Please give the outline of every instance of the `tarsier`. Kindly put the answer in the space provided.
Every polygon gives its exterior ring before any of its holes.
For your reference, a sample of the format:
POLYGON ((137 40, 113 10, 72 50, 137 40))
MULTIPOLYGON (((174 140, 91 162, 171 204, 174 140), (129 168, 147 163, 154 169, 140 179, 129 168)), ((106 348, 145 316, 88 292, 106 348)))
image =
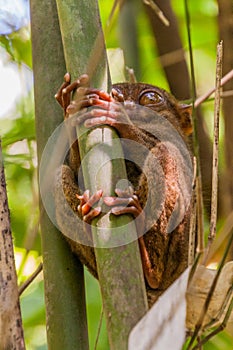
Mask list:
MULTIPOLYGON (((180 103, 170 94, 164 90, 148 84, 140 83, 122 83, 113 85, 111 94, 88 87, 88 77, 84 75, 74 83, 70 83, 70 75, 67 73, 63 84, 56 95, 57 100, 65 111, 65 120, 78 111, 82 111, 88 107, 92 107, 91 112, 77 114, 76 123, 83 123, 88 128, 104 125, 112 126, 121 138, 132 140, 145 147, 149 151, 140 170, 133 162, 125 160, 128 179, 133 186, 133 190, 125 191, 116 188, 116 197, 104 196, 103 188, 91 194, 88 189, 80 188, 77 183, 77 172, 81 164, 77 141, 71 146, 66 165, 63 165, 62 174, 62 186, 67 203, 78 216, 82 218, 83 222, 91 224, 93 218, 98 217, 101 213, 101 207, 97 205, 100 199, 106 204, 113 215, 131 214, 135 219, 142 213, 145 203, 149 201, 150 213, 153 217, 153 210, 157 205, 158 192, 162 190, 157 188, 154 178, 159 162, 163 175, 163 200, 160 208, 159 217, 150 225, 146 225, 151 220, 146 213, 136 225, 143 270, 146 284, 148 300, 150 307, 157 298, 187 267, 188 259, 188 250, 190 211, 190 205, 184 204, 186 198, 190 197, 190 188, 185 182, 182 172, 182 165, 178 164, 180 157, 170 153, 165 143, 149 132, 144 126, 154 122, 147 115, 148 108, 170 122, 189 149, 189 136, 192 132, 191 115, 191 107, 180 103), (127 107, 127 104, 144 106, 144 113, 121 113, 122 105, 127 107), (168 227, 173 213, 183 207, 183 215, 171 232, 168 227), (75 100, 71 102, 70 96, 76 90, 75 100), (148 182, 154 184, 148 191, 148 182), (154 156, 157 160, 156 165, 152 160, 154 156), (142 234, 138 231, 147 232, 142 234)), ((73 252, 77 254, 80 260, 97 279, 98 277, 94 249, 90 246, 86 246, 68 239, 73 252)), ((57 215, 57 221, 62 231, 63 219, 59 218, 59 209, 57 215)))

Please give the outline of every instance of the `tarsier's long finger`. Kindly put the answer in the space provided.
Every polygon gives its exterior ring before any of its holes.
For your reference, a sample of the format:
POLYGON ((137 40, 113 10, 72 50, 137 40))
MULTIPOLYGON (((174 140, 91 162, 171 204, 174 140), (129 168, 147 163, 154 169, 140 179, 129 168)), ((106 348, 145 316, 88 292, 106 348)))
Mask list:
POLYGON ((67 87, 63 89, 63 93, 66 94, 68 94, 72 92, 79 87, 80 87, 80 80, 78 79, 76 80, 72 83, 67 86, 67 87))
MULTIPOLYGON (((132 187, 130 185, 127 190, 123 190, 119 188, 117 188, 115 189, 115 193, 116 193, 118 197, 123 198, 128 198, 134 195, 134 192, 132 187)), ((137 196, 134 197, 137 198, 137 196)))
POLYGON ((82 216, 86 216, 93 208, 92 208, 94 204, 95 204, 99 201, 102 196, 103 192, 104 191, 100 190, 96 192, 90 197, 89 198, 90 194, 89 190, 86 190, 82 196, 78 196, 77 194, 77 197, 80 201, 80 205, 78 206, 78 210, 82 216))
POLYGON ((112 207, 111 212, 116 215, 125 214, 131 214, 135 217, 136 217, 141 214, 142 210, 140 205, 136 196, 134 197, 136 198, 131 197, 127 198, 111 197, 104 197, 104 202, 107 206, 111 206, 112 207))
POLYGON ((104 197, 104 203, 109 206, 119 206, 117 205, 123 206, 125 207, 129 205, 133 205, 133 201, 131 197, 127 198, 111 197, 110 196, 108 197, 104 197))
POLYGON ((84 74, 82 75, 72 83, 71 84, 69 80, 69 85, 64 89, 64 93, 69 93, 74 91, 74 90, 79 88, 82 87, 86 89, 88 87, 89 81, 89 77, 85 74, 84 74))
POLYGON ((90 192, 91 191, 87 190, 81 195, 76 194, 76 196, 80 201, 79 207, 82 207, 88 200, 90 196, 90 192))
POLYGON ((101 207, 99 207, 101 206, 97 207, 91 210, 85 215, 83 217, 83 221, 86 223, 91 224, 91 221, 96 217, 100 215, 101 211, 101 207))
POLYGON ((123 198, 130 198, 130 205, 134 205, 141 213, 142 209, 142 208, 137 195, 135 193, 134 195, 133 189, 130 185, 128 190, 122 190, 118 188, 115 189, 115 193, 116 193, 118 197, 123 198))
POLYGON ((134 215, 133 216, 135 219, 140 213, 136 207, 132 206, 128 207, 121 206, 117 206, 113 208, 112 208, 110 212, 115 215, 128 214, 134 215))
POLYGON ((112 207, 111 211, 110 212, 115 215, 128 214, 132 214, 135 219, 136 229, 137 227, 137 232, 139 236, 144 233, 145 221, 145 215, 142 208, 138 198, 134 193, 133 195, 133 189, 130 185, 127 190, 122 190, 118 188, 115 189, 115 193, 119 196, 117 197, 104 197, 103 200, 106 205, 112 207))
POLYGON ((55 98, 62 107, 63 108, 64 108, 63 103, 62 95, 62 91, 70 84, 70 74, 68 73, 66 73, 64 77, 64 81, 58 91, 55 95, 55 98))
POLYGON ((102 125, 108 125, 112 127, 116 127, 116 123, 117 123, 116 119, 108 117, 102 115, 101 117, 96 118, 92 118, 88 119, 84 122, 84 126, 87 128, 89 128, 102 125))
POLYGON ((114 100, 112 96, 106 92, 102 90, 94 89, 88 89, 90 90, 86 92, 89 94, 95 94, 99 96, 99 98, 105 101, 110 102, 114 102, 114 100))
MULTIPOLYGON (((94 94, 89 95, 89 94, 86 96, 82 95, 82 97, 72 101, 66 109, 67 113, 72 114, 76 113, 82 109, 87 107, 96 106, 101 106, 106 103, 108 105, 110 104, 108 103, 100 100, 98 95, 94 94)), ((76 122, 78 123, 73 125, 76 125, 80 123, 78 122, 76 122)), ((107 105, 106 108, 107 110, 107 105)))
POLYGON ((81 77, 72 83, 70 83, 71 79, 70 74, 68 73, 66 73, 64 77, 64 81, 55 96, 56 99, 62 107, 66 114, 66 110, 70 103, 71 99, 71 97, 70 96, 72 92, 81 86, 83 86, 87 87, 89 83, 89 78, 86 74, 79 76, 81 77))
MULTIPOLYGON (((107 124, 105 125, 115 126, 116 124, 121 122, 124 123, 124 119, 120 112, 119 111, 118 106, 109 109, 109 105, 108 108, 105 104, 106 109, 102 109, 102 102, 99 100, 93 99, 89 99, 91 100, 84 100, 83 102, 87 104, 92 104, 98 107, 100 105, 101 108, 96 108, 89 110, 86 112, 77 116, 77 118, 72 121, 72 125, 74 126, 79 125, 83 123, 87 128, 90 127, 98 125, 107 124)), ((70 110, 74 111, 75 110, 72 106, 70 110)))
POLYGON ((113 200, 111 199, 115 197, 106 197, 105 196, 104 201, 105 204, 113 207, 110 211, 111 214, 118 216, 118 215, 127 214, 131 214, 134 218, 136 226, 138 236, 139 236, 143 235, 145 226, 145 215, 142 209, 138 200, 132 199, 131 201, 130 198, 127 204, 127 198, 116 198, 116 200, 111 201, 113 200), (113 206, 115 201, 115 204, 119 204, 115 206, 113 206), (122 204, 124 205, 118 205, 122 204))
MULTIPOLYGON (((90 103, 93 102, 88 99, 84 99, 80 101, 72 101, 67 108, 66 111, 69 114, 74 114, 78 112, 82 109, 88 107, 90 107, 90 103)), ((79 124, 72 121, 72 125, 74 126, 79 124)))

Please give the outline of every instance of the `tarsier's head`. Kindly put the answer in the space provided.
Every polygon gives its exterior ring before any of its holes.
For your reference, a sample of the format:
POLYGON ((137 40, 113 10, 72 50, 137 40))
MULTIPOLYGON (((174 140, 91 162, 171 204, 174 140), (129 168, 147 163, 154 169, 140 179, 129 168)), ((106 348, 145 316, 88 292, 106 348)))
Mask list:
POLYGON ((192 108, 190 105, 183 104, 176 100, 175 97, 170 94, 166 91, 153 85, 141 83, 122 83, 118 84, 114 84, 112 92, 113 97, 118 101, 127 104, 134 103, 151 109, 167 119, 175 126, 175 128, 188 137, 193 131, 191 118, 192 108))

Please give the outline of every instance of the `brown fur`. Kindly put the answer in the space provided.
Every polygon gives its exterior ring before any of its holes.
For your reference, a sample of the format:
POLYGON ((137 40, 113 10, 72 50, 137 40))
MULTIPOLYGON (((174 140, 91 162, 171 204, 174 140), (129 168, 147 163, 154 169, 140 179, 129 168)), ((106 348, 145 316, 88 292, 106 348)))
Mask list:
MULTIPOLYGON (((149 228, 147 232, 144 236, 144 240, 147 251, 158 282, 158 288, 154 291, 147 283, 147 292, 149 304, 152 305, 161 293, 183 272, 187 265, 188 253, 188 239, 190 211, 188 208, 179 225, 170 233, 167 232, 169 224, 169 219, 174 211, 176 202, 178 197, 185 198, 187 189, 186 184, 182 182, 182 177, 179 173, 183 167, 178 167, 176 163, 176 153, 172 157, 169 153, 166 146, 147 131, 142 130, 144 125, 148 127, 154 120, 149 120, 145 108, 144 113, 131 116, 133 125, 130 133, 126 136, 122 130, 122 134, 118 129, 119 136, 131 139, 147 147, 150 151, 145 160, 143 169, 139 169, 132 162, 126 161, 128 179, 133 185, 142 207, 148 202, 150 208, 146 216, 146 223, 149 228), (164 188, 160 188, 160 185, 152 187, 148 192, 148 183, 160 182, 156 175, 158 165, 153 162, 153 156, 155 156, 164 174, 164 188), (154 208, 158 205, 157 201, 160 195, 164 195, 164 201, 159 208, 160 212, 158 219, 153 223, 154 208)), ((139 83, 124 83, 114 85, 114 88, 122 95, 125 101, 130 100, 139 105, 143 91, 155 91, 161 98, 161 102, 157 105, 146 106, 153 110, 170 121, 180 135, 188 146, 189 142, 188 137, 192 130, 190 111, 190 107, 182 105, 171 95, 164 90, 158 88, 151 85, 139 83)), ((68 166, 63 166, 62 184, 66 199, 71 208, 76 212, 79 201, 75 195, 81 191, 75 183, 74 174, 68 166)), ((82 245, 69 239, 68 239, 72 249, 95 277, 98 277, 94 251, 92 247, 82 245)), ((72 156, 72 150, 71 152, 69 164, 73 170, 78 168, 80 164, 75 164, 79 158, 76 154, 72 156)), ((62 230, 64 213, 57 212, 57 220, 62 230)), ((57 188, 56 200, 60 202, 60 195, 58 194, 61 188, 57 188)), ((80 226, 80 230, 84 229, 80 226)))

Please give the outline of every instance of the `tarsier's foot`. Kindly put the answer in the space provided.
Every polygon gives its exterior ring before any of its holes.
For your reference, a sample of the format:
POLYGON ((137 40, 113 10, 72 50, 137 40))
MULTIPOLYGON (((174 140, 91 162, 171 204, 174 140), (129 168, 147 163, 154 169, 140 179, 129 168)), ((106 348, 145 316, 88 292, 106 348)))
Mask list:
POLYGON ((65 120, 71 115, 74 114, 87 107, 93 107, 92 109, 79 115, 76 119, 71 122, 73 126, 84 123, 85 127, 89 128, 102 125, 108 125, 113 127, 121 134, 126 134, 125 136, 130 135, 128 130, 132 124, 126 112, 123 111, 121 104, 124 100, 123 95, 113 88, 111 94, 101 90, 89 87, 89 77, 85 74, 80 77, 71 84, 71 78, 69 73, 66 73, 64 77, 64 83, 62 84, 55 97, 64 110, 65 120), (71 96, 74 91, 75 93, 75 98, 71 102, 71 96))
POLYGON ((133 193, 133 191, 130 187, 129 191, 124 191, 120 189, 116 189, 115 192, 118 197, 108 196, 103 197, 103 190, 99 190, 90 197, 90 191, 86 190, 82 195, 77 195, 77 198, 81 201, 78 207, 78 211, 82 217, 84 222, 90 224, 92 220, 96 217, 100 215, 101 211, 101 206, 93 207, 94 205, 98 203, 101 198, 103 198, 103 202, 110 208, 111 206, 110 213, 114 215, 130 214, 136 219, 136 223, 137 231, 139 236, 143 233, 144 227, 144 223, 145 217, 137 196, 133 193))
POLYGON ((115 215, 130 214, 136 219, 135 222, 137 230, 137 232, 139 236, 143 233, 144 229, 145 219, 144 213, 139 201, 138 197, 134 194, 132 188, 128 188, 130 189, 127 191, 119 189, 115 189, 115 193, 117 194, 117 197, 104 197, 103 200, 106 205, 110 207, 111 207, 110 213, 114 214, 115 215))
POLYGON ((78 207, 78 211, 82 217, 84 222, 90 224, 92 220, 96 217, 100 215, 101 211, 101 206, 93 207, 94 205, 98 203, 101 198, 103 194, 103 191, 101 190, 98 191, 91 196, 90 197, 90 192, 91 191, 87 190, 82 194, 84 195, 76 195, 77 197, 80 201, 80 203, 78 207))

